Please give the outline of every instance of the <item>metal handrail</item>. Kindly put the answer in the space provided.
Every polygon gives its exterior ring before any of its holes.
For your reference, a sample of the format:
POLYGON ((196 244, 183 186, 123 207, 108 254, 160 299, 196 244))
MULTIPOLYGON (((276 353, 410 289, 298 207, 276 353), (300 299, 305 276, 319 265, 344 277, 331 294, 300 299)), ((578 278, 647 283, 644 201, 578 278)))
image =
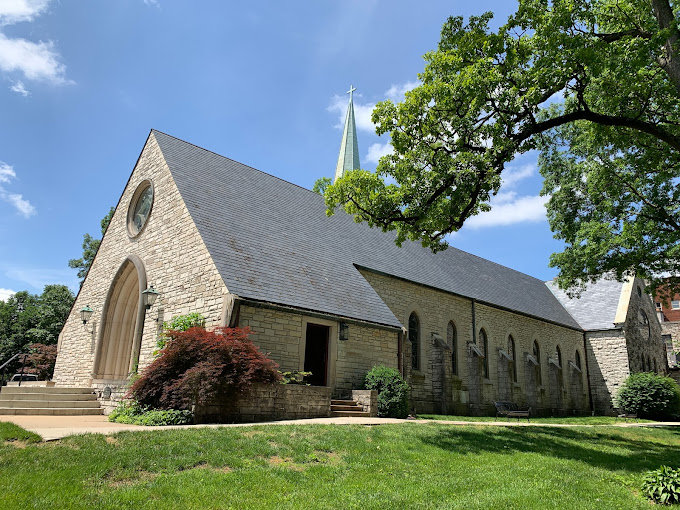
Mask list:
POLYGON ((21 380, 23 379, 23 375, 26 359, 28 355, 27 353, 20 352, 15 354, 7 361, 2 365, 0 365, 0 370, 2 371, 2 375, 0 377, 0 389, 4 384, 5 382, 6 368, 10 363, 20 356, 24 355, 22 362, 21 373, 19 382, 19 386, 21 386, 21 380))

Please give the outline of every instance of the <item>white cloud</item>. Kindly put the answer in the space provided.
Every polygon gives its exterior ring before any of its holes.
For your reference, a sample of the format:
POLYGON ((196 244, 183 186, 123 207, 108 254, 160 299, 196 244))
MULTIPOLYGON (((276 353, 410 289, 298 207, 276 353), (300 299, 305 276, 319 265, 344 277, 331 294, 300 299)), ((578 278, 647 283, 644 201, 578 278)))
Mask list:
POLYGON ((504 226, 521 223, 534 223, 546 220, 546 212, 545 205, 550 198, 546 196, 523 196, 518 198, 515 192, 508 193, 500 193, 491 200, 491 210, 472 217, 466 221, 465 226, 474 229, 498 226, 504 226))
POLYGON ((26 90, 22 81, 17 81, 15 84, 10 87, 10 91, 11 90, 20 94, 24 96, 25 97, 29 95, 30 94, 28 90, 26 90))
POLYGON ((404 99, 405 93, 420 85, 420 82, 416 81, 412 82, 408 82, 401 84, 397 85, 393 85, 386 91, 385 95, 390 99, 394 101, 401 101, 404 99))
POLYGON ((6 302, 11 296, 15 294, 15 291, 8 289, 0 288, 0 301, 4 301, 6 302))
POLYGON ((59 61, 60 55, 54 49, 54 43, 50 41, 36 43, 22 39, 10 39, 0 32, 0 70, 7 72, 21 72, 28 80, 45 81, 55 84, 73 83, 65 78, 66 66, 59 61))
POLYGON ((385 155, 393 153, 393 146, 388 142, 384 144, 378 143, 373 144, 368 148, 368 153, 365 159, 366 162, 372 163, 377 165, 381 157, 385 155))
POLYGON ((20 194, 7 193, 0 187, 0 198, 6 201, 15 207, 19 213, 23 215, 26 219, 37 213, 35 207, 31 205, 29 201, 24 199, 22 195, 20 194))
POLYGON ((0 25, 7 25, 25 21, 32 21, 34 17, 39 15, 46 10, 49 4, 50 0, 2 0, 0 3, 0 25))
POLYGON ((0 162, 0 183, 9 183, 11 179, 16 177, 15 171, 14 173, 13 167, 1 161, 0 162))
POLYGON ((532 176, 535 174, 536 168, 535 164, 529 164, 519 167, 511 167, 506 169, 502 174, 503 186, 507 187, 511 187, 520 181, 532 176))
POLYGON ((159 8, 160 8, 160 1, 158 0, 144 0, 144 2, 146 5, 155 6, 159 8))
MULTIPOLYGON (((375 132, 375 126, 371 121, 371 115, 375 105, 374 103, 360 104, 354 96, 354 104, 355 120, 357 129, 371 132, 375 132)), ((327 108, 328 111, 337 113, 338 117, 338 122, 334 127, 342 129, 344 125, 349 98, 336 95, 332 98, 331 103, 327 108)))
MULTIPOLYGON (((7 202, 16 208, 18 212, 27 218, 37 213, 34 206, 20 194, 12 193, 8 191, 2 186, 0 186, 0 200, 7 202)), ((16 178, 16 174, 12 166, 0 161, 0 183, 9 184, 12 179, 16 178)))

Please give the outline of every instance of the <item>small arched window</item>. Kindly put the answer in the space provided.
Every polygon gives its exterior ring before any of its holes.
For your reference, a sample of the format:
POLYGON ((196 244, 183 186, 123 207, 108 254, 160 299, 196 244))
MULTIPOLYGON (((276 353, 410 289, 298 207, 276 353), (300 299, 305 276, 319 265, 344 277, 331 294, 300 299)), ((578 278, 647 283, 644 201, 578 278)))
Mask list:
POLYGON ((408 336, 411 343, 411 353, 412 369, 419 370, 420 366, 419 351, 420 330, 419 319, 416 313, 412 312, 409 317, 408 326, 408 336))
POLYGON ((452 375, 458 375, 457 352, 457 331, 454 324, 451 320, 447 327, 447 341, 451 349, 452 375))
POLYGON ((480 339, 482 344, 484 357, 483 362, 483 375, 485 379, 489 379, 489 359, 488 338, 487 334, 484 329, 480 329, 480 339))
POLYGON ((562 368, 562 358, 561 351, 559 345, 557 345, 556 348, 557 363, 560 368, 562 368))
POLYGON ((655 358, 653 361, 653 369, 656 374, 657 372, 657 362, 655 358))
POLYGON ((580 371, 581 369, 581 358, 580 354, 578 350, 576 350, 575 353, 575 365, 580 371))
POLYGON ((516 357, 515 342, 513 337, 510 334, 508 337, 508 345, 507 347, 509 355, 512 357, 512 378, 513 382, 517 382, 517 366, 516 357))
POLYGON ((536 371, 536 382, 538 385, 542 385, 541 367, 540 348, 536 339, 533 344, 533 355, 537 362, 536 371))

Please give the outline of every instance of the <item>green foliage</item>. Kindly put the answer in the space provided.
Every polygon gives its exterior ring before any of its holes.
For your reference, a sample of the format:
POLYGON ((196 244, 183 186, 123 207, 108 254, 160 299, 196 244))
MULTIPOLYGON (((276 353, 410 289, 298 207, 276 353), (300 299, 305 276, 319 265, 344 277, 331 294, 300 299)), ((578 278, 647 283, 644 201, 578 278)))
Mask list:
POLYGON ((163 332, 157 340, 157 349, 154 353, 156 356, 165 346, 170 337, 169 331, 186 331, 193 327, 205 328, 205 318, 202 314, 195 312, 187 314, 175 316, 169 321, 165 321, 163 324, 163 332))
MULTIPOLYGON (((101 243, 101 239, 93 238, 88 232, 84 236, 82 246, 83 250, 83 254, 82 258, 76 259, 70 259, 68 262, 68 266, 73 269, 77 269, 78 271, 77 275, 80 280, 80 284, 82 285, 101 243)), ((100 221, 102 238, 105 233, 115 211, 115 207, 111 207, 108 214, 100 221)))
POLYGON ((181 425, 193 423, 193 413, 188 410, 182 410, 170 409, 166 410, 154 409, 140 405, 137 401, 131 399, 121 401, 108 417, 109 421, 113 422, 138 425, 151 426, 181 425))
POLYGON ((28 345, 36 343, 52 345, 57 343, 59 334, 68 315, 75 298, 72 292, 65 285, 46 285, 41 295, 33 295, 26 291, 17 292, 5 301, 0 301, 0 364, 16 353, 22 351, 27 352, 28 345))
POLYGON ((383 417, 402 418, 406 418, 408 414, 408 385, 403 379, 397 370, 381 365, 372 368, 365 377, 364 385, 366 389, 374 390, 378 390, 378 416, 383 417))
POLYGON ((500 191, 506 166, 517 156, 533 150, 541 151, 539 163, 544 180, 543 194, 548 197, 548 217, 556 238, 565 240, 565 251, 552 257, 551 264, 560 268, 559 283, 563 288, 576 286, 610 271, 619 276, 636 272, 650 278, 663 272, 680 273, 680 156, 680 33, 669 0, 575 0, 561 3, 547 0, 520 0, 517 12, 497 30, 491 30, 492 12, 468 18, 452 17, 444 24, 437 50, 428 53, 419 86, 406 93, 403 103, 378 103, 372 116, 378 134, 390 134, 393 153, 382 157, 375 173, 359 170, 350 171, 324 192, 329 215, 339 206, 371 226, 396 231, 396 243, 415 239, 435 251, 446 248, 446 235, 460 229, 466 220, 491 208, 491 198, 500 191))
POLYGON ((656 503, 667 505, 680 503, 680 469, 674 469, 667 466, 663 466, 656 470, 648 472, 645 476, 642 486, 642 491, 645 496, 656 503))
POLYGON ((315 181, 313 186, 312 191, 321 195, 324 195, 325 191, 332 183, 332 179, 328 177, 321 177, 315 181))
POLYGON ((630 375, 624 382, 615 399, 615 405, 629 413, 635 413, 640 417, 658 420, 671 419, 677 419, 680 414, 680 386, 671 378, 652 373, 636 373, 630 375))
POLYGON ((279 372, 282 378, 280 383, 282 384, 305 385, 309 386, 311 384, 304 382, 304 378, 312 375, 312 372, 300 371, 290 371, 288 372, 279 372))

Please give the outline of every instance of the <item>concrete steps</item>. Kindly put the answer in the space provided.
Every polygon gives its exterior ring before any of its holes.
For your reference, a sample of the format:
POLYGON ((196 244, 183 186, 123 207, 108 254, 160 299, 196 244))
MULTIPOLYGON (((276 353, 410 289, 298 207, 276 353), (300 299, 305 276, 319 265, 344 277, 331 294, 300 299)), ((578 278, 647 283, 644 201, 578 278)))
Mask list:
POLYGON ((370 413, 363 410, 363 407, 356 402, 351 400, 345 400, 331 399, 331 417, 370 417, 370 413))
POLYGON ((103 410, 91 388, 29 387, 8 387, 0 389, 0 415, 57 415, 62 416, 99 415, 103 414, 103 410))

